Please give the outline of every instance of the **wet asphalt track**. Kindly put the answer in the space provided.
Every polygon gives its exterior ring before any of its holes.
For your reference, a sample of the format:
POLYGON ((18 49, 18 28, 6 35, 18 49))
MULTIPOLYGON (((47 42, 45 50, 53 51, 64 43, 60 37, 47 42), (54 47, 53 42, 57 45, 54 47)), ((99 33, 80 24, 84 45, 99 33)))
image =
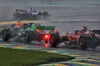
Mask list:
MULTIPOLYGON (((95 50, 91 48, 89 48, 85 50, 81 50, 78 48, 69 48, 71 49, 66 48, 65 44, 63 43, 62 43, 57 47, 59 48, 53 48, 49 46, 50 47, 46 48, 44 43, 33 42, 28 44, 26 44, 19 42, 15 42, 15 40, 11 40, 8 42, 3 42, 1 38, 0 41, 0 47, 10 48, 19 49, 32 50, 36 50, 49 52, 54 53, 65 55, 69 55, 75 57, 76 57, 76 59, 65 62, 55 63, 51 64, 51 66, 56 65, 61 66, 65 65, 65 66, 69 65, 70 66, 99 66, 100 64, 100 47, 97 47, 96 50, 95 50), (6 44, 8 45, 5 45, 6 44)), ((43 23, 40 23, 46 25, 51 25, 56 26, 56 28, 60 33, 61 35, 65 35, 63 34, 67 31, 71 32, 76 29, 80 29, 82 26, 83 25, 88 25, 91 30, 91 28, 94 29, 99 29, 99 27, 100 23, 98 22, 91 21, 89 22, 81 22, 77 21, 79 22, 75 22, 69 21, 71 22, 66 21, 62 22, 62 21, 57 22, 59 21, 55 22, 55 21, 50 22, 52 21, 47 21, 43 23), (94 27, 92 26, 95 25, 94 27)), ((48 65, 44 65, 42 66, 47 66, 48 65)), ((1 26, 0 26, 1 28, 3 27, 1 26)), ((8 24, 7 26, 9 26, 8 24)), ((43 65, 39 65, 41 66, 43 65)))
MULTIPOLYGON (((61 33, 59 34, 64 35, 65 32, 72 32, 76 29, 81 29, 83 25, 88 25, 89 29, 99 29, 100 31, 100 22, 99 24, 100 16, 100 1, 98 0, 91 0, 93 1, 87 0, 74 0, 76 1, 70 0, 62 0, 62 2, 60 2, 64 5, 59 4, 59 0, 56 2, 56 0, 41 0, 43 1, 38 0, 36 1, 37 3, 38 4, 34 3, 33 3, 29 4, 32 1, 32 2, 34 1, 35 2, 35 0, 30 0, 26 3, 25 0, 20 0, 23 2, 21 3, 20 3, 16 0, 14 0, 12 4, 11 0, 9 0, 9 2, 6 0, 0 0, 0 22, 7 21, 13 21, 17 20, 12 17, 14 9, 26 9, 30 7, 32 7, 38 10, 43 12, 44 11, 48 11, 52 16, 49 20, 45 21, 46 22, 41 24, 47 25, 51 25, 56 26, 56 29, 61 33), (14 1, 16 1, 17 4, 14 4, 14 1), (39 3, 37 2, 41 2, 42 3, 39 3), (34 6, 33 4, 34 4, 36 5, 34 6), (70 3, 67 3, 68 2, 70 3), (79 4, 80 3, 82 4, 79 4)), ((31 49, 36 48, 34 50, 47 51, 48 52, 56 53, 66 55, 70 55, 76 57, 76 59, 68 62, 63 62, 59 64, 62 64, 72 66, 79 66, 83 65, 88 66, 99 66, 100 64, 100 49, 98 46, 97 50, 90 49, 84 50, 79 50, 78 48, 68 49, 67 49, 63 43, 59 45, 59 48, 52 48, 50 47, 46 48, 44 46, 44 44, 38 43, 25 44, 12 41, 10 42, 3 42, 0 38, 0 47, 7 47, 11 48, 13 47, 17 49, 31 49), (5 45, 1 45, 4 44, 9 44, 9 46, 5 45), (45 50, 43 49, 45 48, 45 49, 45 50)), ((0 28, 4 28, 1 26, 0 24, 0 28)), ((54 63, 57 64, 59 63, 54 63)))

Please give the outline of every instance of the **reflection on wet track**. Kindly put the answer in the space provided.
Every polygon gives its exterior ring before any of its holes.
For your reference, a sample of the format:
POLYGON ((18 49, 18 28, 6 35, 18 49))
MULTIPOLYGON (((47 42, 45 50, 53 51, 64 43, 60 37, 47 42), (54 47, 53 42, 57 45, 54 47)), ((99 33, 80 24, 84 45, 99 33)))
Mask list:
MULTIPOLYGON (((100 49, 98 46, 96 50, 89 48, 86 50, 81 50, 78 48, 71 48, 69 49, 65 47, 64 43, 62 43, 57 47, 59 48, 54 48, 50 47, 50 46, 49 44, 47 49, 47 45, 45 48, 45 44, 36 42, 34 43, 27 44, 15 42, 11 40, 8 42, 3 42, 1 38, 0 40, 0 47, 9 48, 17 49, 30 50, 36 50, 49 52, 54 53, 65 55, 68 55, 76 57, 76 59, 65 62, 61 62, 57 63, 54 64, 54 63, 50 65, 55 65, 59 64, 57 65, 61 64, 63 66, 63 65, 67 66, 65 65, 74 66, 81 66, 81 65, 85 66, 83 65, 88 66, 99 66, 100 62, 100 49)), ((97 22, 93 21, 87 21, 89 22, 83 21, 47 21, 43 22, 44 21, 38 23, 40 23, 46 25, 51 25, 56 26, 56 28, 60 33, 61 34, 63 35, 63 31, 64 32, 66 33, 67 31, 72 32, 76 29, 82 29, 80 28, 84 25, 88 25, 89 29, 99 29, 100 22, 99 24, 98 20, 97 22)), ((0 26, 2 29, 3 27, 3 25, 0 26)), ((5 25, 8 26, 10 25, 5 25)), ((49 65, 51 64, 46 64, 49 65)), ((44 64, 43 66, 45 66, 44 64)))

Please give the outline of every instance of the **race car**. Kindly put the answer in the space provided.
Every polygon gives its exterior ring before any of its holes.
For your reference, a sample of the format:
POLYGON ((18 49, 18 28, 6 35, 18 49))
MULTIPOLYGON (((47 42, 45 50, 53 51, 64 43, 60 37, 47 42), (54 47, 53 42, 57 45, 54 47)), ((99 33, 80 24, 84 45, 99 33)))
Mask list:
POLYGON ((41 19, 43 16, 43 18, 47 18, 51 16, 48 12, 44 11, 43 13, 31 8, 30 8, 26 10, 18 9, 16 9, 13 14, 14 18, 21 19, 32 19, 30 20, 35 19, 41 19))
POLYGON ((79 47, 81 49, 85 49, 90 47, 95 49, 97 46, 100 46, 100 30, 89 30, 85 25, 84 28, 81 30, 75 30, 75 33, 69 34, 67 32, 67 35, 62 37, 62 39, 61 39, 69 49, 70 46, 70 48, 75 47, 79 47))
POLYGON ((60 38, 59 33, 56 31, 55 26, 45 26, 40 24, 28 23, 30 24, 25 24, 20 27, 14 27, 14 25, 10 25, 12 26, 9 28, 7 28, 3 29, 2 33, 1 34, 3 41, 8 41, 12 38, 16 39, 18 41, 25 42, 23 43, 28 43, 32 41, 38 41, 39 42, 44 41, 46 43, 50 43, 52 47, 55 47, 57 45, 60 38))
POLYGON ((3 30, 2 28, 1 36, 3 40, 4 41, 8 41, 12 38, 17 38, 19 36, 19 32, 22 32, 22 34, 25 29, 26 28, 30 25, 26 24, 25 24, 19 27, 19 26, 16 25, 18 24, 12 24, 11 26, 7 27, 6 26, 3 30))
POLYGON ((28 30, 28 31, 25 32, 25 40, 26 42, 31 42, 31 41, 38 41, 38 42, 41 42, 42 39, 46 43, 50 42, 51 46, 56 46, 58 43, 57 42, 58 42, 58 40, 60 39, 59 33, 56 31, 55 26, 42 26, 41 24, 40 26, 35 26, 36 27, 28 30), (34 29, 34 30, 33 30, 34 29), (32 30, 33 30, 33 31, 32 30))

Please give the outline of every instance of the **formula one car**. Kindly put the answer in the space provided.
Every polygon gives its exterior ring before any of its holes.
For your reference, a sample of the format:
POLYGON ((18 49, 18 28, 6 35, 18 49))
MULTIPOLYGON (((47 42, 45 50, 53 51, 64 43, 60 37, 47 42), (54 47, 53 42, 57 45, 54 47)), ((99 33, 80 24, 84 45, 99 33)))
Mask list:
POLYGON ((26 42, 30 42, 30 41, 37 41, 40 42, 41 40, 45 41, 45 43, 47 43, 50 42, 51 46, 54 47, 58 44, 58 40, 60 39, 59 33, 56 31, 55 26, 42 26, 42 25, 41 26, 35 26, 35 29, 33 28, 33 29, 30 29, 29 30, 25 32, 25 40, 26 42), (33 30, 34 29, 34 30, 33 30))
POLYGON ((21 32, 22 34, 25 29, 26 28, 30 25, 26 24, 22 25, 24 26, 17 27, 17 25, 16 24, 12 24, 10 27, 6 27, 6 25, 4 29, 3 28, 1 32, 1 36, 3 40, 3 41, 7 41, 11 39, 11 38, 15 38, 19 37, 19 33, 21 32))
POLYGON ((30 8, 26 10, 18 9, 16 9, 13 14, 14 18, 21 19, 32 19, 30 20, 35 19, 41 19, 43 16, 43 18, 47 18, 51 15, 47 12, 45 10, 43 13, 31 8, 30 8))
POLYGON ((100 30, 92 30, 92 31, 87 29, 87 28, 85 25, 84 28, 81 30, 75 30, 75 33, 71 34, 67 34, 67 35, 62 37, 62 41, 64 42, 67 47, 79 47, 81 49, 85 49, 89 47, 91 47, 95 49, 97 46, 100 46, 100 30))
POLYGON ((7 41, 11 39, 11 38, 15 38, 16 40, 21 41, 27 43, 28 43, 32 41, 36 41, 41 42, 42 40, 46 43, 50 42, 51 46, 54 47, 57 45, 60 38, 59 33, 56 31, 55 26, 43 26, 39 24, 35 24, 32 23, 28 24, 24 24, 23 26, 19 27, 14 27, 14 25, 10 25, 12 26, 9 28, 7 28, 3 29, 2 33, 1 34, 3 41, 7 41))

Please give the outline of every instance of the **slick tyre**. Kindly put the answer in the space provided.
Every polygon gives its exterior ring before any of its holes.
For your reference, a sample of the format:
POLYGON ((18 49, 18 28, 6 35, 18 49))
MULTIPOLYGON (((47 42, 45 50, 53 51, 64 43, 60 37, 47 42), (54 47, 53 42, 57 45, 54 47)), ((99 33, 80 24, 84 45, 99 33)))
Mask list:
POLYGON ((8 41, 10 39, 11 35, 10 30, 5 29, 5 30, 2 31, 2 37, 3 41, 8 41))
POLYGON ((59 34, 51 34, 50 39, 50 45, 53 47, 57 47, 58 43, 59 45, 60 38, 59 34))
POLYGON ((86 37, 82 36, 79 38, 79 48, 82 49, 87 49, 88 47, 88 43, 86 37))

